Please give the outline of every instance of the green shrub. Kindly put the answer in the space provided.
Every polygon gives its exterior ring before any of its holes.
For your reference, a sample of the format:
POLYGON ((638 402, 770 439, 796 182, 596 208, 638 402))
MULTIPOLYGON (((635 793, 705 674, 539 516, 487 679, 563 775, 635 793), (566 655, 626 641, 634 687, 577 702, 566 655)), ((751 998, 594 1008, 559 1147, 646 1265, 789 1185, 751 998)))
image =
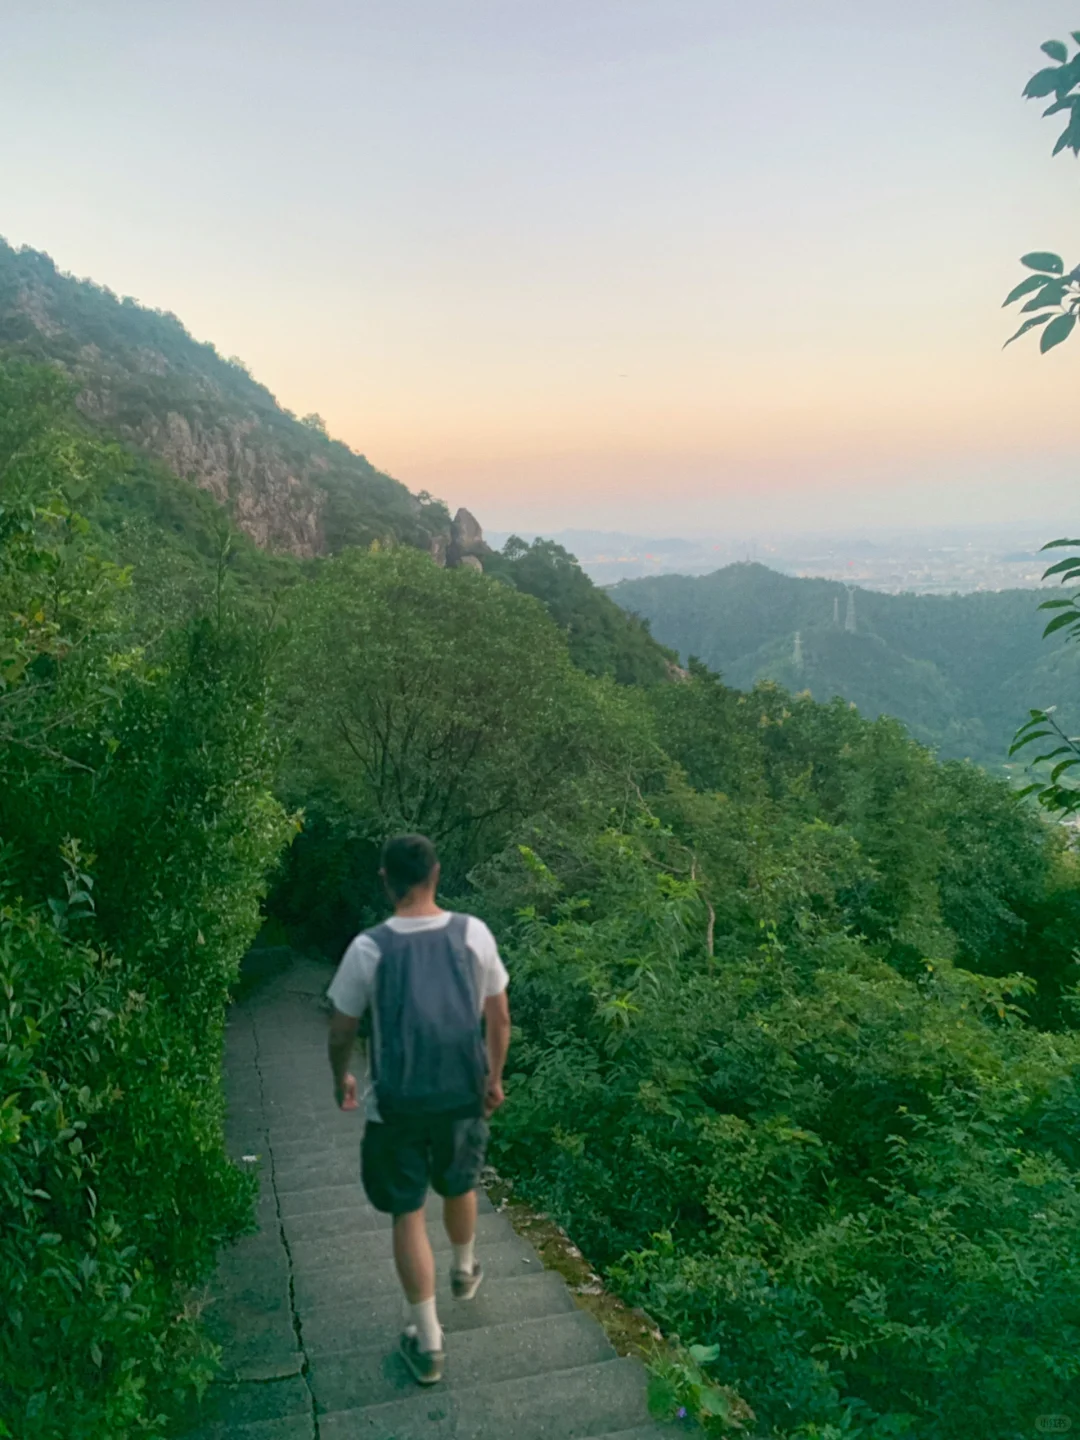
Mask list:
POLYGON ((509 952, 518 1040, 496 1145, 497 1163, 555 1211, 623 1293, 687 1343, 709 1348, 708 1377, 742 1395, 763 1422, 782 1435, 916 1436, 924 1440, 1028 1433, 1037 1414, 1067 1408, 1080 1383, 1080 1167, 1077 1039, 1036 1032, 1017 1010, 1031 982, 973 975, 941 960, 905 976, 828 919, 823 876, 842 886, 848 862, 820 823, 799 842, 774 830, 772 845, 790 856, 786 884, 744 901, 758 925, 719 918, 731 943, 709 959, 704 905, 679 869, 674 836, 646 818, 637 828, 599 836, 585 884, 565 885, 538 853, 520 859, 519 889, 536 900, 514 925, 509 952))
POLYGON ((53 376, 16 366, 0 375, 0 520, 8 528, 0 562, 0 842, 0 1306, 0 1431, 23 1440, 110 1440, 159 1435, 178 1391, 207 1379, 211 1357, 184 1305, 187 1288, 207 1275, 219 1245, 250 1223, 250 1184, 223 1152, 221 1062, 225 1003, 243 951, 256 930, 265 875, 286 837, 287 821, 268 789, 276 754, 265 724, 265 644, 251 628, 233 628, 223 610, 159 637, 155 617, 132 611, 126 574, 94 554, 88 528, 70 508, 69 492, 108 476, 113 453, 84 436, 53 376))

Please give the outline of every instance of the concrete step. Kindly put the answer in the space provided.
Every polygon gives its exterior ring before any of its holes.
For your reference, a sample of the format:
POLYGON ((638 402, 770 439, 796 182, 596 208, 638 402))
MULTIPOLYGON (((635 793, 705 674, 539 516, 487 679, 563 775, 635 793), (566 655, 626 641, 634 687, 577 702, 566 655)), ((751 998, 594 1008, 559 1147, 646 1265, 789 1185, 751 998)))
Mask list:
POLYGON ((329 1159, 303 1159, 273 1164, 275 1190, 279 1196, 302 1191, 352 1184, 359 1188, 359 1165, 358 1156, 342 1152, 329 1159))
POLYGON ((319 1421, 320 1440, 478 1440, 581 1440, 630 1427, 647 1413, 643 1367, 630 1360, 614 1359, 581 1367, 459 1389, 437 1387, 391 1403, 325 1414, 319 1421))
POLYGON ((281 1214, 286 1217, 351 1206, 367 1206, 367 1201, 359 1181, 359 1166, 355 1165, 354 1175, 342 1183, 320 1185, 306 1190, 302 1189, 283 1194, 279 1190, 278 1197, 281 1214))
MULTIPOLYGON (((345 1209, 371 1210, 359 1180, 359 1164, 355 1163, 353 1176, 342 1183, 283 1193, 279 1189, 277 1198, 283 1218, 345 1209)), ((429 1192, 426 1207, 429 1218, 438 1217, 441 1213, 442 1201, 434 1192, 429 1192)), ((482 1190, 477 1193, 478 1212, 490 1213, 494 1207, 482 1190)))
MULTIPOLYGON (((456 1389, 580 1367, 613 1359, 616 1353, 599 1327, 581 1310, 460 1333, 448 1336, 444 1387, 456 1389)), ((330 1412, 368 1407, 415 1395, 416 1384, 398 1352, 398 1337, 393 1335, 382 1349, 323 1357, 312 1363, 310 1375, 320 1411, 330 1412)))
MULTIPOLYGON (((321 1239, 341 1239, 344 1245, 353 1237, 374 1233, 388 1237, 392 1223, 390 1217, 365 1204, 282 1218, 289 1246, 321 1239)), ((494 1214, 489 1206, 478 1215, 476 1234, 481 1244, 512 1228, 504 1217, 494 1214)), ((441 1219, 442 1205, 434 1196, 427 1206, 430 1238, 434 1249, 444 1249, 449 1245, 441 1219)))
POLYGON ((233 1427, 304 1416, 310 1422, 312 1414, 312 1396, 304 1378, 297 1376, 271 1383, 211 1383, 200 1405, 192 1407, 191 1424, 205 1428, 215 1425, 233 1427))
MULTIPOLYGON (((308 1239, 288 1239, 294 1273, 359 1266, 384 1260, 391 1254, 392 1231, 382 1226, 349 1234, 324 1235, 308 1239)), ((506 1219, 500 1216, 478 1217, 478 1250, 516 1245, 522 1254, 539 1263, 539 1258, 528 1242, 519 1237, 506 1219)), ((450 1243, 442 1226, 428 1226, 432 1249, 449 1263, 450 1243)))
MULTIPOLYGON (((302 1317, 320 1305, 347 1304, 352 1298, 366 1294, 373 1296, 400 1288, 387 1241, 377 1249, 348 1263, 307 1269, 294 1261, 293 1290, 296 1306, 302 1317)), ((486 1247, 480 1256, 485 1272, 485 1281, 542 1273, 541 1263, 524 1243, 516 1237, 512 1240, 486 1247)), ((445 1263, 437 1268, 437 1296, 449 1295, 449 1266, 445 1263)))
MULTIPOLYGON (((439 1318, 449 1338, 467 1331, 511 1324, 518 1321, 576 1312, 576 1307, 562 1279, 552 1272, 543 1271, 532 1276, 509 1279, 486 1278, 475 1299, 469 1302, 453 1302, 444 1292, 439 1297, 439 1318)), ((396 1288, 374 1295, 364 1294, 344 1304, 319 1303, 301 1320, 304 1349, 313 1362, 321 1356, 374 1349, 387 1352, 396 1344, 404 1323, 404 1301, 396 1288)))

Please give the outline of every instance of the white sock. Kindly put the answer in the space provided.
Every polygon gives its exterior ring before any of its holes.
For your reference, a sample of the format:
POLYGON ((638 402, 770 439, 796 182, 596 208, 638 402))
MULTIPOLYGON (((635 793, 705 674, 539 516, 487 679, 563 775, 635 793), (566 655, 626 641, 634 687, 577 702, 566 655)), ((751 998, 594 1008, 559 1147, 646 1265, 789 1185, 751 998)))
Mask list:
POLYGON ((475 1236, 465 1244, 452 1244, 453 1258, 452 1264, 454 1270, 466 1274, 472 1274, 475 1262, 474 1254, 475 1244, 475 1236))
POLYGON ((419 1349, 426 1352, 442 1350, 442 1331, 437 1317, 435 1297, 408 1306, 411 1325, 415 1328, 419 1349))

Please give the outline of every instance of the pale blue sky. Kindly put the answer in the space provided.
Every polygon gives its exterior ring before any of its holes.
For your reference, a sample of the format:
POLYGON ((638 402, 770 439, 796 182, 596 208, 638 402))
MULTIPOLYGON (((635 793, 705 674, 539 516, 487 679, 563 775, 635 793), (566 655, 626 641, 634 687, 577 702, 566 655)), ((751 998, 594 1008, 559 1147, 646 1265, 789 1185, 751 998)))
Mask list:
POLYGON ((179 314, 196 335, 242 357, 291 409, 321 411, 334 431, 407 482, 469 505, 493 528, 596 525, 670 532, 1032 515, 1076 523, 1073 417, 1080 348, 1041 359, 1030 346, 999 351, 1009 321, 997 308, 1025 249, 1072 247, 1078 210, 1076 161, 1049 157, 1056 130, 1018 97, 1044 40, 1080 27, 1080 9, 1052 0, 754 0, 530 0, 267 3, 41 0, 6 20, 0 64, 0 234, 49 251, 62 267, 179 314))

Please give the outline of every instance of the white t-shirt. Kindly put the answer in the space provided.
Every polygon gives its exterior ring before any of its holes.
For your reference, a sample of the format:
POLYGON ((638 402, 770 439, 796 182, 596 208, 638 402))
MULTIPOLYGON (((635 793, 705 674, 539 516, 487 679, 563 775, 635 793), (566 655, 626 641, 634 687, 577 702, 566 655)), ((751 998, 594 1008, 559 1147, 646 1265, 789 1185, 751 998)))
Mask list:
MULTIPOLYGON (((381 954, 375 942, 364 932, 355 938, 347 948, 327 992, 329 998, 339 1013, 359 1019, 365 1014, 373 1000, 375 977, 381 954)), ((466 946, 476 959, 479 978, 478 997, 481 1014, 485 1000, 502 993, 507 987, 509 976, 498 951, 494 936, 485 923, 476 917, 468 915, 465 938, 466 946)), ((397 934, 410 934, 440 929, 449 924, 451 912, 441 912, 433 916, 411 917, 392 917, 387 923, 397 934)), ((368 1061, 367 1070, 362 1079, 367 1120, 378 1123, 380 1119, 368 1061)))

